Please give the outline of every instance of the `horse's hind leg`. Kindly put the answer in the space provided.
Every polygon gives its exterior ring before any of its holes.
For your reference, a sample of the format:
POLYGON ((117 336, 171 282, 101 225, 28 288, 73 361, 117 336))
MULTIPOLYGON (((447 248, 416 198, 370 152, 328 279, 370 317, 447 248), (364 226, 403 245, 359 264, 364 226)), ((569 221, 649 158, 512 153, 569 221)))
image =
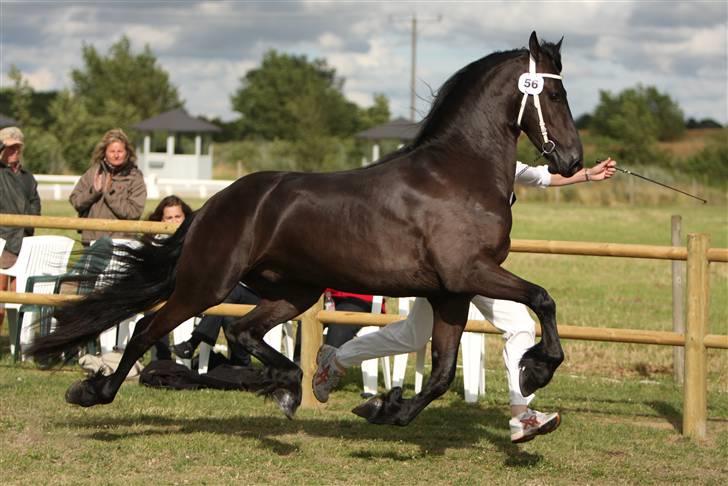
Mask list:
POLYGON ((432 372, 430 378, 419 393, 410 399, 402 399, 402 389, 398 387, 383 395, 376 396, 353 410, 355 414, 367 419, 370 423, 381 424, 406 425, 418 415, 429 403, 443 394, 448 390, 455 376, 459 343, 466 322, 470 296, 457 295, 434 299, 429 299, 432 305, 434 316, 432 340, 432 372))
POLYGON ((302 392, 301 386, 302 370, 294 363, 263 341, 264 335, 276 325, 289 320, 302 313, 315 303, 323 290, 319 288, 280 286, 276 291, 276 298, 264 297, 252 311, 237 321, 225 331, 228 341, 239 343, 264 364, 263 378, 265 385, 260 392, 273 398, 288 418, 292 418, 301 402, 302 392))
POLYGON ((112 402, 115 396, 134 364, 152 344, 171 331, 182 322, 198 314, 215 302, 205 303, 189 304, 189 299, 177 298, 173 294, 165 305, 156 313, 143 317, 136 325, 134 334, 128 343, 116 371, 107 377, 100 374, 75 383, 66 391, 66 402, 87 407, 99 404, 106 404, 112 402))

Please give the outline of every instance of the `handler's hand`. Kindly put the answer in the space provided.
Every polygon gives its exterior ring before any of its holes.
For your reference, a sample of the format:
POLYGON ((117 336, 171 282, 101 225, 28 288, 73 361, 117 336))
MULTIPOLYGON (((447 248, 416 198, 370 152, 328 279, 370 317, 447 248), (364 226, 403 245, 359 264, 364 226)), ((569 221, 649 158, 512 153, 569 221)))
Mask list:
POLYGON ((600 162, 592 168, 588 169, 589 179, 595 181, 599 181, 607 179, 612 177, 616 172, 616 168, 617 162, 609 157, 608 158, 600 162))

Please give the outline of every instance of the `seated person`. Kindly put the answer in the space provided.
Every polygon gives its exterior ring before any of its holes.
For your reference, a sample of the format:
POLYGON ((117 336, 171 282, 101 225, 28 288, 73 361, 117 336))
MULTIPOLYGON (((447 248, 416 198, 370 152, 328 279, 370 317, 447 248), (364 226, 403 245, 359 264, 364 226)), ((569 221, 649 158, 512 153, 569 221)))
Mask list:
MULTIPOLYGON (((328 310, 369 313, 372 312, 373 296, 365 294, 359 294, 340 291, 328 288, 324 293, 324 309, 328 310)), ((324 344, 331 347, 338 348, 342 346, 353 339, 364 326, 360 326, 339 324, 329 324, 325 326, 327 330, 324 339, 324 344)), ((296 337, 294 359, 295 363, 300 363, 300 332, 296 337)), ((387 313, 384 300, 382 303, 381 313, 387 313)), ((372 396, 367 393, 360 394, 365 398, 372 396)))
MULTIPOLYGON (((369 313, 372 309, 373 295, 358 294, 340 291, 333 289, 326 289, 324 296, 330 296, 333 301, 334 308, 330 309, 324 305, 329 310, 357 312, 362 312, 369 313)), ((336 324, 328 324, 325 339, 325 344, 335 347, 339 347, 356 336, 363 326, 344 325, 336 324)), ((384 302, 382 305, 382 313, 385 313, 384 302)))
MULTIPOLYGON (((147 220, 176 224, 180 224, 193 213, 189 205, 180 198, 174 195, 171 195, 161 199, 154 211, 148 216, 147 220)), ((169 336, 166 335, 154 344, 154 358, 160 360, 168 360, 172 358, 169 348, 169 336)), ((169 235, 160 234, 153 237, 158 241, 168 237, 169 235)))
MULTIPOLYGON (((238 317, 205 315, 195 328, 190 339, 171 347, 174 354, 183 359, 191 359, 196 349, 202 341, 213 347, 217 340, 221 327, 226 330, 240 318, 238 317)), ((239 282, 223 302, 225 303, 255 305, 259 302, 259 296, 241 282, 239 282)), ((250 366, 250 356, 242 345, 229 342, 229 359, 232 365, 245 366, 250 366)))

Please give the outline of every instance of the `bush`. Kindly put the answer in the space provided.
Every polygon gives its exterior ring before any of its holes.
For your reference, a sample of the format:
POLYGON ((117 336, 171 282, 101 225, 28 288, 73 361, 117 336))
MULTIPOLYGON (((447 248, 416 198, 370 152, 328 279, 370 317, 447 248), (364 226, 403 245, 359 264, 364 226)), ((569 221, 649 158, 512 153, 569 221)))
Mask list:
POLYGON ((728 138, 724 130, 716 134, 700 152, 684 160, 676 161, 673 168, 677 171, 683 172, 697 178, 705 180, 708 185, 719 186, 725 188, 728 184, 728 138))

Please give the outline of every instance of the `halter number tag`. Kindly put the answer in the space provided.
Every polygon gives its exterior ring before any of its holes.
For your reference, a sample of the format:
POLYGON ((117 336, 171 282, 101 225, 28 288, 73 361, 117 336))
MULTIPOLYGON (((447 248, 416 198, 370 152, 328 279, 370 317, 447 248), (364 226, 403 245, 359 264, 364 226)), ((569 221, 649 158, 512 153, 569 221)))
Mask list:
POLYGON ((545 79, 538 74, 534 73, 523 73, 520 77, 518 83, 518 87, 521 92, 526 94, 533 95, 537 95, 541 93, 543 89, 544 80, 545 79))

